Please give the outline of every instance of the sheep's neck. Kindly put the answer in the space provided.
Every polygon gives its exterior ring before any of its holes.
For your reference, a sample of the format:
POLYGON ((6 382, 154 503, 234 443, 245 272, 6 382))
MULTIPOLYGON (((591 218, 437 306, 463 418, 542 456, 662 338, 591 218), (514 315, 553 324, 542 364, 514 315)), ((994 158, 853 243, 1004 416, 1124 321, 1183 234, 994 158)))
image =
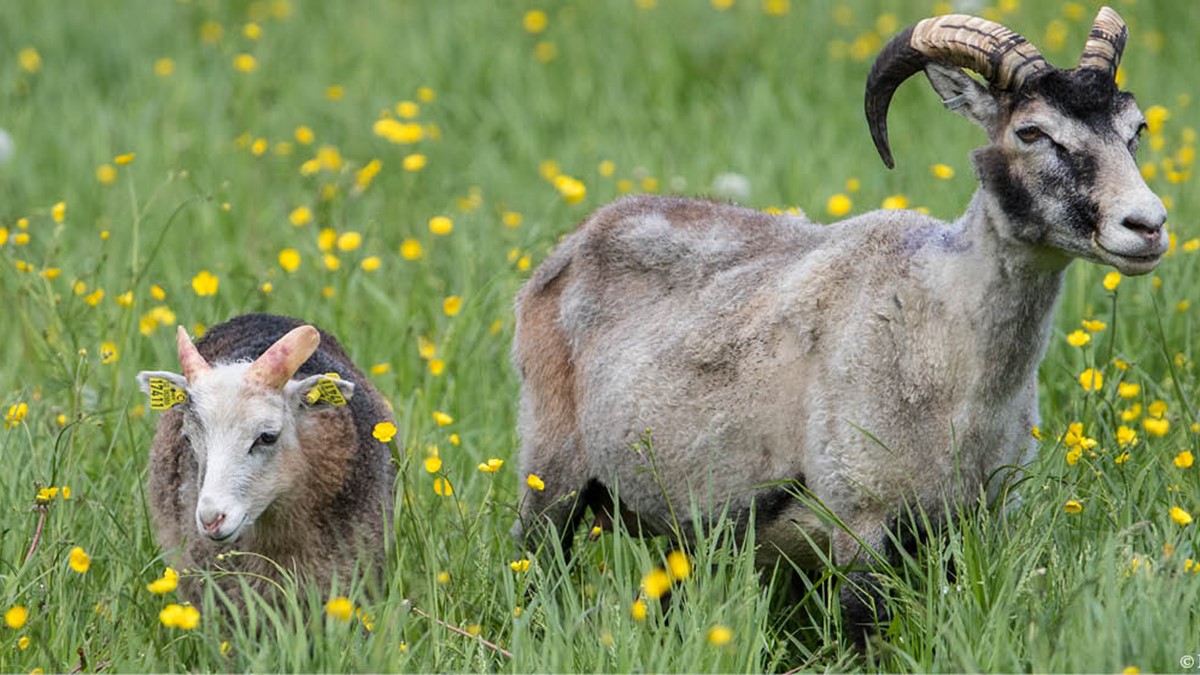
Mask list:
POLYGON ((993 385, 1003 385, 1006 381, 1017 387, 1036 369, 1044 354, 1053 322, 1053 316, 1070 258, 1057 251, 1017 241, 1005 236, 1005 215, 983 190, 979 190, 957 225, 972 245, 963 255, 959 269, 964 273, 956 281, 965 308, 971 313, 986 361, 992 365, 993 385))

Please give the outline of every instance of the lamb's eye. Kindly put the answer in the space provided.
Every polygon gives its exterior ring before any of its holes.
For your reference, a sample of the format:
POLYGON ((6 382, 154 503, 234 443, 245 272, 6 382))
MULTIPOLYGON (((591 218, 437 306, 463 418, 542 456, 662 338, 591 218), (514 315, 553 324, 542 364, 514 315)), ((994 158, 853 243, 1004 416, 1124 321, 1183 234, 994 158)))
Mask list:
POLYGON ((1047 137, 1045 133, 1039 128, 1035 126, 1028 126, 1017 130, 1016 133, 1017 137, 1024 143, 1030 144, 1047 137))
POLYGON ((278 435, 273 433, 261 433, 256 442, 256 446, 272 446, 278 441, 278 435))

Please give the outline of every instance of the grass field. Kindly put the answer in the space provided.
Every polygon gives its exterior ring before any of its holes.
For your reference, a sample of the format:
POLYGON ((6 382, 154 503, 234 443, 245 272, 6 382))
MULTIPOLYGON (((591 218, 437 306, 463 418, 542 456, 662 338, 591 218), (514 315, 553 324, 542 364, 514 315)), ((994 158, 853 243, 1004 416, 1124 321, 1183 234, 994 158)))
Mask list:
MULTIPOLYGON (((739 200, 757 208, 801 208, 815 220, 834 221, 830 206, 859 214, 888 202, 955 218, 976 188, 967 153, 984 135, 942 108, 921 77, 900 90, 890 116, 897 170, 886 171, 872 147, 860 109, 870 59, 889 35, 951 3, 770 0, 623 0, 548 2, 166 2, 4 3, 0 8, 0 124, 13 138, 13 153, 0 168, 0 414, 0 612, 0 672, 105 671, 783 671, 791 668, 948 671, 1188 671, 1200 656, 1200 546, 1184 514, 1200 514, 1197 417, 1200 214, 1194 165, 1200 86, 1195 60, 1200 4, 1189 0, 1112 0, 1132 31, 1121 75, 1152 119, 1139 159, 1152 187, 1168 203, 1174 248, 1153 275, 1104 284, 1108 269, 1077 262, 1069 272, 1041 379, 1043 444, 1013 517, 964 519, 889 576, 895 617, 869 659, 841 639, 831 571, 800 601, 771 580, 761 584, 750 555, 712 536, 697 542, 670 603, 649 602, 640 621, 631 612, 643 575, 666 562, 672 543, 612 533, 578 545, 569 570, 552 554, 523 567, 508 534, 517 501, 516 378, 508 363, 513 296, 534 265, 589 211, 627 192, 708 194, 720 174, 740 173, 750 188, 739 200), (300 316, 336 334, 395 407, 403 457, 388 586, 380 597, 351 596, 363 616, 345 621, 326 612, 323 589, 297 589, 295 604, 231 627, 206 605, 193 629, 163 626, 159 611, 179 598, 147 591, 169 559, 154 543, 143 489, 155 418, 133 380, 141 369, 175 369, 174 323, 194 332, 249 310, 300 316), (1103 387, 1087 393, 1077 378, 1088 367, 1103 373, 1103 387), (424 471, 433 447, 443 461, 438 477, 424 471), (505 461, 495 474, 475 468, 490 457, 505 461), (453 495, 434 493, 435 478, 451 482, 453 495)), ((1057 65, 1074 65, 1098 3, 1004 1, 969 7, 1026 34, 1057 65)))

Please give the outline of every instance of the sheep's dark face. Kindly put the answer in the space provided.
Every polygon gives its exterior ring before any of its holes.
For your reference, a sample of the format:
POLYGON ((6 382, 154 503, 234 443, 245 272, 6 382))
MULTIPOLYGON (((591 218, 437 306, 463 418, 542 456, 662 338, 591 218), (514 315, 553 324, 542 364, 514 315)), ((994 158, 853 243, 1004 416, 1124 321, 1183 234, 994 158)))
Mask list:
POLYGON ((1124 274, 1144 274, 1155 267, 1167 249, 1166 212, 1161 200, 1147 187, 1136 163, 1138 137, 1146 122, 1132 95, 1118 91, 1110 76, 1095 70, 1051 71, 1031 82, 1020 93, 997 96, 995 121, 988 127, 991 144, 973 156, 981 183, 1007 217, 1010 236, 1036 246, 1044 246, 1067 255, 1114 266, 1124 274))

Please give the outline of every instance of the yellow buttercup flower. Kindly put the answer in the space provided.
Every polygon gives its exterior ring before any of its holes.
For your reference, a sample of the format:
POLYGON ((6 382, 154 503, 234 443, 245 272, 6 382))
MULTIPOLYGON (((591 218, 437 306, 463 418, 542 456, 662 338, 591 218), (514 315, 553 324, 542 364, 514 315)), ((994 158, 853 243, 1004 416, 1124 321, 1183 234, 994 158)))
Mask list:
POLYGON ((685 579, 690 575, 692 568, 691 563, 686 553, 676 550, 668 554, 667 559, 667 570, 673 581, 680 581, 685 579))
POLYGON ((548 18, 546 13, 538 9, 527 11, 523 18, 523 26, 526 31, 532 34, 538 34, 543 32, 546 28, 548 24, 548 18))
POLYGON ((158 594, 164 594, 173 591, 177 588, 178 578, 178 574, 172 567, 166 567, 163 576, 148 584, 146 587, 151 593, 158 594))
POLYGON ((1193 518, 1189 512, 1177 506, 1172 506, 1170 510, 1170 516, 1175 523, 1181 526, 1186 526, 1192 523, 1193 518))
POLYGON ((1074 447, 1066 453, 1065 459, 1069 466, 1075 466, 1081 458, 1083 450, 1079 447, 1074 447))
POLYGON ((300 266, 302 258, 299 252, 293 248, 285 248, 278 253, 278 263, 284 270, 290 273, 296 271, 300 266))
POLYGON ((82 547, 76 546, 69 552, 69 565, 71 569, 80 574, 84 574, 89 571, 91 559, 82 547))
POLYGON ((1139 384, 1126 382, 1122 382, 1118 384, 1117 392, 1119 397, 1127 399, 1135 398, 1140 394, 1141 388, 1139 384))
POLYGON ((733 633, 731 629, 721 624, 717 624, 710 629, 707 634, 707 641, 714 646, 723 646, 728 644, 732 641, 733 633))
POLYGON ((1143 420, 1143 426, 1147 433, 1153 436, 1162 437, 1168 433, 1170 425, 1169 421, 1165 419, 1148 417, 1143 420))
POLYGON ((423 255, 423 248, 419 241, 410 238, 403 241, 399 250, 401 257, 410 261, 420 259, 423 255))
POLYGON ((424 168, 427 164, 427 159, 425 155, 418 153, 414 153, 406 156, 402 159, 402 167, 404 171, 411 172, 417 172, 424 168))
POLYGON ((504 463, 503 460, 496 458, 489 458, 485 463, 480 463, 477 467, 478 470, 485 473, 495 473, 501 468, 504 463))
POLYGON ((385 421, 376 424, 372 434, 379 442, 386 443, 392 440, 397 432, 397 427, 391 422, 385 421))
POLYGON ((448 480, 442 477, 439 477, 434 480, 433 486, 435 493, 441 496, 449 496, 453 495, 453 490, 452 486, 448 480))
POLYGON ((526 484, 530 489, 538 491, 544 491, 545 487, 544 481, 537 475, 532 473, 527 475, 526 484))
POLYGON ((51 208, 51 215, 53 220, 57 223, 62 223, 64 220, 67 207, 65 202, 61 201, 54 204, 51 208))
POLYGON ((1182 469, 1190 468, 1194 462, 1194 456, 1189 450, 1183 450, 1174 457, 1173 462, 1176 467, 1182 469))
POLYGON ((1091 341, 1091 335, 1083 330, 1076 330, 1066 336, 1066 341, 1072 346, 1081 347, 1087 344, 1091 341))
POLYGON ((1118 272, 1109 272, 1103 279, 1102 284, 1105 289, 1109 291, 1114 291, 1122 281, 1122 275, 1118 272))
POLYGON ((448 426, 454 422, 454 418, 450 415, 440 411, 434 411, 432 414, 435 423, 440 427, 448 426))
POLYGON ((1074 515, 1080 513, 1083 509, 1082 504, 1077 500, 1070 500, 1065 503, 1063 508, 1066 513, 1074 515))
POLYGON ((218 291, 219 285, 219 278, 211 273, 207 270, 201 270, 192 280, 192 286, 194 291, 197 295, 202 297, 215 295, 218 291))
POLYGON ((289 215, 289 220, 293 226, 300 227, 312 221, 312 212, 307 206, 301 206, 292 210, 289 215))
POLYGON ((362 236, 359 232, 353 231, 348 231, 338 236, 336 243, 337 248, 342 251, 350 251, 358 249, 361 245, 362 241, 362 236))
POLYGON ((907 198, 901 194, 889 195, 884 199, 880 207, 885 210, 898 210, 908 208, 909 202, 907 198))
POLYGON ((117 170, 110 164, 105 163, 101 165, 95 170, 95 174, 97 181, 104 185, 110 185, 116 181, 117 177, 117 170))
POLYGON ((448 316, 456 316, 461 310, 463 302, 461 296, 449 296, 443 300, 443 311, 448 316))
POLYGON ((436 473, 442 468, 442 460, 436 456, 426 457, 424 461, 424 469, 429 473, 436 473))
POLYGON ((344 622, 348 622, 353 615, 354 608, 352 603, 346 596, 339 596, 329 600, 324 607, 327 615, 344 622))
POLYGON ((1107 325, 1105 322, 1097 320, 1083 320, 1081 324, 1085 330, 1093 333, 1102 331, 1106 329, 1107 325))
POLYGON ((18 52, 18 63, 21 69, 31 74, 37 73, 40 69, 42 65, 42 60, 38 51, 32 47, 27 47, 18 52))
POLYGON ((1098 371, 1088 368, 1080 374, 1078 379, 1081 386, 1087 391, 1097 391, 1101 389, 1103 385, 1103 375, 1098 371))
POLYGON ((242 53, 235 56, 233 60, 233 65, 236 70, 243 73, 254 73, 258 68, 258 61, 254 56, 246 53, 242 53))
POLYGON ((9 608, 5 613, 5 624, 12 629, 20 629, 25 625, 28 619, 28 610, 23 605, 16 605, 9 608))
POLYGON ((948 165, 939 163, 940 164, 935 164, 930 167, 931 173, 937 178, 944 180, 948 180, 953 178, 955 174, 954 169, 948 165))
POLYGON ((1125 448, 1124 447, 1135 444, 1137 441, 1137 437, 1136 432, 1132 429, 1123 425, 1122 425, 1117 428, 1116 435, 1119 447, 1125 448))
POLYGON ((28 411, 28 405, 24 402, 18 402, 10 406, 5 416, 4 429, 11 429, 21 424, 26 418, 28 411))
POLYGON ((639 599, 633 602, 630 608, 630 613, 633 620, 640 622, 645 620, 647 613, 647 606, 645 602, 639 599))
POLYGON ((845 215, 852 209, 852 202, 848 196, 843 193, 836 193, 827 200, 826 209, 830 216, 839 217, 845 215))
POLYGON ((527 559, 521 559, 519 560, 512 561, 508 564, 514 572, 521 573, 526 572, 529 568, 531 562, 527 559))
POLYGON ((671 583, 670 577, 666 571, 660 568, 655 568, 643 576, 641 587, 645 596, 650 599, 659 599, 669 591, 671 583))

